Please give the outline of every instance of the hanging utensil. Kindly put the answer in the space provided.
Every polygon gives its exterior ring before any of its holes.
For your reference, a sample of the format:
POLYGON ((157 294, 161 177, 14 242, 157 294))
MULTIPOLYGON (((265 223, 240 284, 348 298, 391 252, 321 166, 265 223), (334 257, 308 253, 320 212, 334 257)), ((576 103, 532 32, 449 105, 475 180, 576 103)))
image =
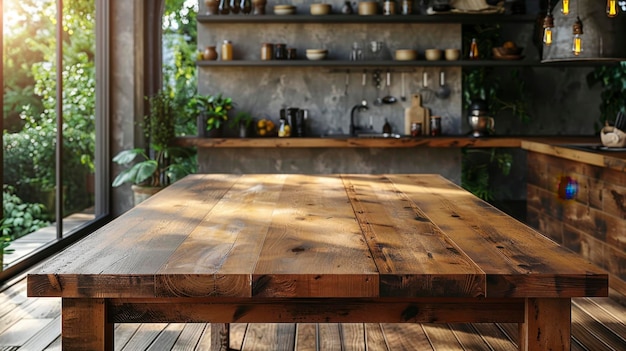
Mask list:
POLYGON ((440 73, 439 88, 435 94, 437 98, 442 99, 446 99, 450 96, 451 92, 449 87, 446 85, 445 80, 445 73, 446 72, 442 71, 440 73))
POLYGON ((423 72, 422 88, 420 90, 420 94, 422 97, 422 102, 426 103, 427 102, 431 101, 434 94, 434 92, 429 88, 428 87, 428 74, 425 69, 423 72))
POLYGON ((405 74, 403 71, 401 74, 401 80, 402 84, 401 91, 401 101, 406 101, 405 86, 405 74))
POLYGON ((367 103, 365 95, 365 93, 367 82, 367 70, 363 70, 362 77, 362 105, 366 105, 367 103))
POLYGON ((386 96, 382 98, 382 102, 385 104, 393 104, 397 102, 397 99, 393 96, 391 96, 390 92, 391 78, 391 74, 389 70, 387 70, 386 76, 387 96, 386 96))
POLYGON ((349 76, 350 71, 346 69, 345 82, 344 96, 348 96, 348 89, 350 81, 350 74, 349 76))
POLYGON ((382 104, 382 98, 380 97, 380 93, 381 87, 382 89, 381 82, 380 71, 376 70, 373 75, 374 87, 375 85, 376 91, 376 97, 373 103, 376 106, 381 106, 382 104))

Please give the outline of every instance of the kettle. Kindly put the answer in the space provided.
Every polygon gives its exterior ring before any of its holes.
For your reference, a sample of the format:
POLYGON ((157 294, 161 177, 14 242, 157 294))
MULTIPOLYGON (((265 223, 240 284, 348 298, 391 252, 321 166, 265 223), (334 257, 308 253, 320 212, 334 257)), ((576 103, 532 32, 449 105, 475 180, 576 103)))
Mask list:
POLYGON ((472 100, 469 109, 468 123, 472 130, 469 134, 474 137, 479 137, 491 135, 495 133, 495 122, 494 118, 489 116, 488 109, 488 105, 486 101, 481 99, 472 100))

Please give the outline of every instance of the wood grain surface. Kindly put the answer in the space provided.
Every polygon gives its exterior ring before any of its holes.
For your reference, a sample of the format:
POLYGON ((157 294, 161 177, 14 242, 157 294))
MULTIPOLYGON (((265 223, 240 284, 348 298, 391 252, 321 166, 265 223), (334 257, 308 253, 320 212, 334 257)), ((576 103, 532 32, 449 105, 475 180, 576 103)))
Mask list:
POLYGON ((263 298, 274 297, 330 298, 411 297, 552 297, 603 296, 607 295, 606 273, 528 227, 520 223, 438 175, 219 175, 193 175, 171 186, 60 254, 28 278, 30 296, 90 297, 107 298, 229 297, 263 298))
MULTIPOLYGON (((370 333, 360 325, 349 324, 344 327, 335 323, 409 323, 502 322, 519 324, 521 350, 570 349, 570 297, 608 295, 607 273, 438 175, 215 175, 191 175, 176 183, 53 258, 28 277, 28 296, 58 296, 63 298, 63 349, 112 350, 112 323, 138 322, 285 323, 326 323, 316 327, 316 345, 325 349, 339 345, 325 345, 325 339, 362 340, 370 333)), ((275 349, 287 349, 298 343, 311 343, 311 330, 285 342, 272 339, 280 333, 296 334, 292 324, 279 324, 270 328, 248 329, 250 347, 257 349, 257 341, 268 339, 275 349)), ((211 339, 214 350, 228 346, 229 326, 214 324, 211 339)), ((450 328, 433 326, 415 332, 443 342, 455 336, 450 328)))

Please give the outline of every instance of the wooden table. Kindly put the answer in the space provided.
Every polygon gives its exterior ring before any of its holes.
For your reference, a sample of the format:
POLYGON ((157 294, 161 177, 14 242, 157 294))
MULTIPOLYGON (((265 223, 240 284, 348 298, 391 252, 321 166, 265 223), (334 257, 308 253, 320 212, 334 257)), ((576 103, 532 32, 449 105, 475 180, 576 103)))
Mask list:
MULTIPOLYGON (((224 323, 291 322, 512 322, 520 324, 520 350, 570 350, 570 297, 608 296, 608 277, 606 273, 438 175, 194 175, 177 182, 50 260, 28 277, 28 296, 62 297, 62 341, 64 350, 113 350, 113 323, 134 322, 210 322, 219 328, 224 323)), ((227 333, 214 333, 216 345, 227 343, 227 333)))

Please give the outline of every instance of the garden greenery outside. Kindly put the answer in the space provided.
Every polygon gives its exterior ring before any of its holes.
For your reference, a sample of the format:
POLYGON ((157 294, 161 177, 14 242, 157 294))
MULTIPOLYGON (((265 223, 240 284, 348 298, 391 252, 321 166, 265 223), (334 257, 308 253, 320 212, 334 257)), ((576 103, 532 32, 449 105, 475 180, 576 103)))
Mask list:
MULTIPOLYGON (((55 192, 56 84, 56 0, 4 1, 4 119, 3 142, 4 161, 3 188, 3 218, 1 225, 0 255, 10 252, 7 243, 32 232, 55 221, 54 196, 55 192)), ((95 54, 95 1, 64 1, 63 46, 63 170, 64 216, 89 208, 94 205, 93 176, 95 170, 95 54)), ((198 2, 187 0, 167 0, 163 21, 164 67, 164 90, 182 106, 196 93, 197 84, 195 63, 196 43, 196 17, 198 2)), ((182 112, 175 123, 177 136, 196 133, 195 118, 182 112)))

